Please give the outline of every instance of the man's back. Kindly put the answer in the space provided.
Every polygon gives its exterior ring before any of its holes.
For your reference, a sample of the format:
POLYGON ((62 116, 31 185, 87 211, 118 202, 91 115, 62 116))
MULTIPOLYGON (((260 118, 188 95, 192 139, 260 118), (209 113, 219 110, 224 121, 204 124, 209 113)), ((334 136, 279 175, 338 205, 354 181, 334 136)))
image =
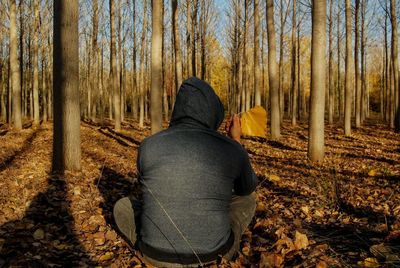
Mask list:
POLYGON ((223 118, 223 109, 217 97, 196 80, 189 80, 181 88, 171 120, 171 125, 168 129, 146 139, 139 148, 138 161, 138 167, 143 188, 143 211, 141 216, 140 247, 145 255, 169 262, 190 263, 197 262, 194 252, 204 261, 215 259, 218 254, 226 253, 233 244, 233 236, 230 223, 229 210, 233 188, 237 194, 244 195, 251 193, 255 189, 256 179, 251 167, 246 152, 239 143, 216 132, 223 118), (207 107, 204 102, 208 103, 215 104, 207 107))

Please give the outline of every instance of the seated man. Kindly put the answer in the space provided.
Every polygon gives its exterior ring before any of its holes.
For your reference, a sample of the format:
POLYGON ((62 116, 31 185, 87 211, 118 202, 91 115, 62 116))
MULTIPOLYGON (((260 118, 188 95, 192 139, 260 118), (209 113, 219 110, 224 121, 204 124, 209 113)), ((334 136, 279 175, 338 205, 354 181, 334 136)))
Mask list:
POLYGON ((145 139, 139 149, 137 163, 143 195, 142 206, 138 219, 139 229, 135 229, 133 201, 128 198, 119 199, 114 208, 114 218, 119 229, 132 244, 136 243, 145 257, 152 265, 165 267, 188 266, 196 266, 216 260, 219 255, 229 260, 239 248, 241 236, 251 221, 255 211, 255 196, 253 192, 256 187, 257 179, 249 161, 247 153, 240 143, 241 130, 239 117, 235 114, 227 124, 228 138, 216 132, 224 119, 224 109, 220 100, 210 85, 203 81, 193 77, 183 82, 177 96, 169 128, 145 139))

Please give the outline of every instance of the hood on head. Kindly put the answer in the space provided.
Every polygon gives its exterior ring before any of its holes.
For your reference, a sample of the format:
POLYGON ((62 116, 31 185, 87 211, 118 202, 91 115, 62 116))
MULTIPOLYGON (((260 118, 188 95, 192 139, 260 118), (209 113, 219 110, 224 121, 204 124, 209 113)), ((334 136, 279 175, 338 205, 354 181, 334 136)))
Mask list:
POLYGON ((191 77, 183 82, 178 92, 171 119, 170 126, 174 126, 179 124, 194 125, 200 126, 216 130, 218 129, 222 122, 224 117, 224 108, 219 98, 216 94, 211 86, 206 82, 195 77, 191 77))

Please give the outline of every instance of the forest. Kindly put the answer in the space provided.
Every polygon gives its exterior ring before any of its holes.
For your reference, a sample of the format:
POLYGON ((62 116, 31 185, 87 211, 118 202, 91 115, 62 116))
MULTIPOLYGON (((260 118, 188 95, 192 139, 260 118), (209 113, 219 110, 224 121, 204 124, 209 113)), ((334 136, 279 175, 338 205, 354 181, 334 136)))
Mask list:
POLYGON ((247 152, 258 179, 255 216, 241 239, 240 250, 232 260, 220 258, 206 267, 400 267, 400 89, 398 39, 398 19, 400 4, 397 0, 51 0, 0 0, 0 267, 152 267, 137 250, 132 250, 116 230, 112 207, 119 198, 141 191, 136 166, 137 150, 144 139, 168 127, 177 94, 183 80, 194 76, 206 81, 214 88, 225 109, 225 119, 218 131, 226 136, 225 125, 229 116, 235 114, 243 115, 261 105, 267 114, 265 135, 261 137, 243 136, 241 143, 247 152))

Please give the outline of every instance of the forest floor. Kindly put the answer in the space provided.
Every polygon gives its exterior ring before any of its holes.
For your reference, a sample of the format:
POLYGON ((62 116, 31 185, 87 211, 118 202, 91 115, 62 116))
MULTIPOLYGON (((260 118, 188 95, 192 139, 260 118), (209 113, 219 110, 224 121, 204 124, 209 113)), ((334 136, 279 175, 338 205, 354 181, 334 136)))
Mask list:
MULTIPOLYGON (((282 136, 279 142, 262 139, 243 139, 243 143, 248 152, 260 182, 257 188, 257 206, 256 215, 248 230, 242 238, 241 251, 234 261, 219 260, 214 266, 227 267, 347 267, 357 266, 374 267, 393 267, 400 265, 400 136, 376 121, 367 121, 364 127, 353 131, 352 137, 344 137, 342 129, 338 125, 326 127, 326 156, 323 164, 312 164, 307 158, 307 126, 303 124, 289 128, 289 122, 283 123, 282 136)), ((78 173, 68 173, 63 177, 51 175, 52 125, 47 123, 34 127, 27 123, 23 131, 15 132, 4 124, 0 125, 0 267, 60 267, 65 266, 144 267, 140 254, 131 252, 127 245, 115 231, 115 225, 112 220, 112 208, 115 201, 129 193, 138 191, 136 172, 136 150, 141 140, 149 134, 149 127, 141 131, 135 122, 127 120, 120 133, 115 133, 110 123, 98 124, 83 121, 81 129, 82 151, 82 171, 78 173)))

